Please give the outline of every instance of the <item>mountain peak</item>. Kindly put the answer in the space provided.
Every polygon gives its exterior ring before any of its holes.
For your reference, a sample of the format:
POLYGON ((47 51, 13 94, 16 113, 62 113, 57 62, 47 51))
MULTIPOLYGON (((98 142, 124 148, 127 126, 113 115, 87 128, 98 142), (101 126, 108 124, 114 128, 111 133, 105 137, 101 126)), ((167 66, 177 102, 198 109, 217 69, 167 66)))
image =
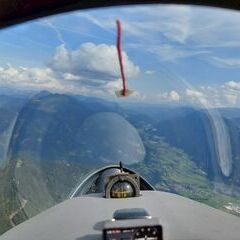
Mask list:
POLYGON ((46 97, 52 94, 50 92, 46 90, 43 90, 39 92, 33 96, 33 98, 37 98, 38 99, 39 98, 46 97))

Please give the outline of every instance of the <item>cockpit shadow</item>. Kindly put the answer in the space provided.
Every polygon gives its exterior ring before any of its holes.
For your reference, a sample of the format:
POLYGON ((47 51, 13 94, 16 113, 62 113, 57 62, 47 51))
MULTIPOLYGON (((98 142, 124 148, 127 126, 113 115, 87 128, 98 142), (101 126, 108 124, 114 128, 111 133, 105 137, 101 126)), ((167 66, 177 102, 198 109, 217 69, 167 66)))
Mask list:
POLYGON ((102 239, 102 232, 104 227, 105 221, 99 221, 101 222, 97 222, 93 227, 93 229, 99 231, 99 234, 91 234, 80 237, 75 240, 93 240, 102 239))
POLYGON ((106 221, 99 221, 101 222, 97 222, 94 226, 94 228, 93 226, 94 230, 97 230, 102 232, 104 228, 104 225, 106 221))
POLYGON ((84 236, 83 236, 79 238, 76 238, 76 240, 97 240, 102 239, 102 235, 100 234, 89 234, 84 236))

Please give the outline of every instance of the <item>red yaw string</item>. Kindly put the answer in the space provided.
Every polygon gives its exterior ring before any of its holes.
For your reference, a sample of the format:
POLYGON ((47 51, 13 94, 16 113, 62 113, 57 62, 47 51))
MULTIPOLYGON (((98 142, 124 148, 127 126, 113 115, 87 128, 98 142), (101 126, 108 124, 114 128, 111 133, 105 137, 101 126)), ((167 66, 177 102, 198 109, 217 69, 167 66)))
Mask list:
POLYGON ((120 67, 121 75, 123 86, 122 95, 125 96, 126 96, 126 80, 124 72, 123 62, 122 60, 121 43, 121 24, 119 20, 116 20, 117 32, 117 41, 116 45, 118 54, 119 63, 120 67))

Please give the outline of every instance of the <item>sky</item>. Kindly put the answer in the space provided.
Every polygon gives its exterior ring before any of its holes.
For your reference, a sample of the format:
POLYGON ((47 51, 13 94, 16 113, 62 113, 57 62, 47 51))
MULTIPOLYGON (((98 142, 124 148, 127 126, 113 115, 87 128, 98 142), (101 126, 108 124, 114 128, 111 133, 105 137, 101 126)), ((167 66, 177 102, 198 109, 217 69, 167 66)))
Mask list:
POLYGON ((122 37, 123 59, 128 88, 135 92, 127 99, 131 101, 148 102, 153 103, 198 104, 209 107, 238 107, 240 103, 240 13, 233 11, 214 8, 167 5, 115 7, 110 8, 79 11, 49 17, 36 20, 0 31, 0 87, 7 87, 20 89, 47 90, 116 99, 115 91, 121 89, 121 82, 116 47, 116 29, 115 20, 120 19, 122 26, 122 37))

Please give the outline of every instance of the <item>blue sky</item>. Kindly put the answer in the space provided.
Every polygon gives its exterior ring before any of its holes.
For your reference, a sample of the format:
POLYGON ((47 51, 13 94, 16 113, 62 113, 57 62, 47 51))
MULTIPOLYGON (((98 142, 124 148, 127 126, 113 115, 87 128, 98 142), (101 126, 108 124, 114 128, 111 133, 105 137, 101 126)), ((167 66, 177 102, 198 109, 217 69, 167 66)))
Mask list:
POLYGON ((232 11, 219 9, 184 6, 168 6, 152 5, 148 6, 110 8, 94 10, 79 11, 41 19, 0 31, 0 86, 7 86, 25 89, 46 89, 58 92, 72 92, 80 94, 114 98, 114 92, 121 87, 115 44, 116 37, 115 20, 119 19, 122 23, 123 33, 122 43, 124 52, 124 60, 129 89, 136 91, 130 99, 139 101, 154 102, 193 103, 211 106, 239 106, 240 76, 240 13, 232 11))

